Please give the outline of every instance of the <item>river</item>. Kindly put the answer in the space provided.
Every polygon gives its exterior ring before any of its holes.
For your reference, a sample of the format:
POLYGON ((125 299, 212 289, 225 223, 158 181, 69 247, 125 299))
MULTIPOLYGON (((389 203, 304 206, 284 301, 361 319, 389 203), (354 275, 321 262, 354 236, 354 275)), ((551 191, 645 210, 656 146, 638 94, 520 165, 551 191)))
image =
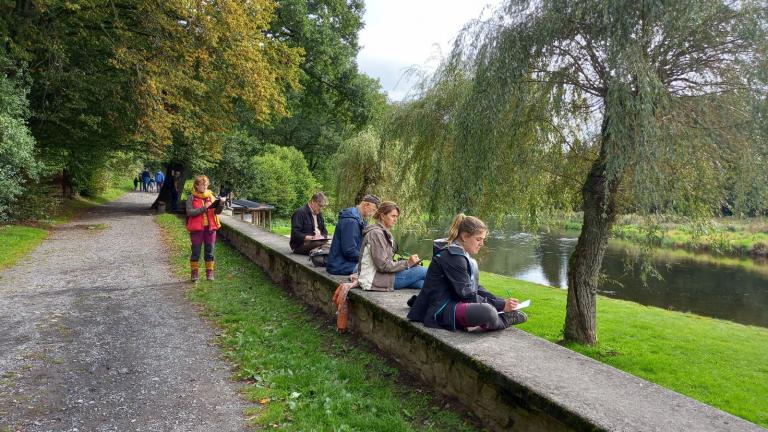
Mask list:
MULTIPOLYGON (((654 254, 652 261, 662 279, 647 278, 647 286, 642 283, 638 266, 626 266, 626 256, 637 250, 634 246, 618 241, 610 241, 601 272, 606 276, 599 286, 599 295, 628 300, 642 304, 718 318, 746 324, 768 327, 768 264, 746 259, 729 259, 677 251, 660 251, 654 254)), ((536 283, 567 289, 567 261, 577 242, 578 232, 543 233, 536 235, 521 233, 509 234, 494 232, 488 238, 478 258, 482 270, 536 283)), ((418 254, 424 258, 430 258, 432 240, 438 233, 432 232, 427 234, 397 233, 399 250, 418 254)))

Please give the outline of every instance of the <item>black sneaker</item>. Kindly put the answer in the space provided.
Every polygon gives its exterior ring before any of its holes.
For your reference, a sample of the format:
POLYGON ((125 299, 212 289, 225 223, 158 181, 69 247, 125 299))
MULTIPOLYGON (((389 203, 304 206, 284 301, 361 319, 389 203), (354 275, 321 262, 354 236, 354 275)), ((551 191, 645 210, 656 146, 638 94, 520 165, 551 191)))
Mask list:
POLYGON ((418 296, 417 295, 413 295, 407 302, 407 306, 410 307, 412 307, 415 303, 417 299, 418 296))
POLYGON ((504 315, 506 319, 508 328, 510 326, 521 324, 526 322, 528 318, 524 312, 520 311, 512 311, 510 312, 505 312, 504 315))

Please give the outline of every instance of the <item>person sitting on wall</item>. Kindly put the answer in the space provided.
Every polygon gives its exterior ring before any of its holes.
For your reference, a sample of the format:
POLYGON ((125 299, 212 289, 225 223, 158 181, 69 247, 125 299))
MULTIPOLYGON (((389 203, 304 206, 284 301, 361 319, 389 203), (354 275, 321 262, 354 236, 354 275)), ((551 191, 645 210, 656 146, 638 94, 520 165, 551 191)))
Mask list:
POLYGON ((427 327, 448 329, 452 331, 477 327, 487 330, 500 330, 527 321, 527 315, 516 309, 519 300, 512 298, 504 299, 496 296, 485 290, 479 283, 479 268, 477 262, 471 255, 477 254, 484 244, 488 228, 481 220, 475 217, 459 214, 455 217, 446 239, 439 239, 434 242, 434 255, 428 269, 423 287, 407 316, 408 320, 421 322, 427 327))
POLYGON ((369 194, 364 196, 358 205, 340 211, 327 262, 326 270, 331 274, 338 275, 349 275, 356 271, 359 261, 361 244, 363 235, 362 233, 367 224, 367 220, 376 212, 380 200, 377 196, 369 194))
POLYGON ((363 290, 382 291, 389 291, 407 288, 421 289, 427 270, 420 265, 421 261, 417 255, 412 255, 406 260, 394 261, 395 242, 390 230, 395 224, 400 214, 400 208, 393 202, 385 201, 380 204, 374 216, 377 221, 363 230, 364 237, 361 246, 361 252, 358 279, 360 286, 363 290))
POLYGON ((327 231, 321 211, 327 204, 327 197, 321 192, 314 194, 308 204, 296 210, 293 214, 291 220, 291 235, 289 244, 292 251, 297 254, 308 255, 310 250, 323 244, 327 241, 327 231))

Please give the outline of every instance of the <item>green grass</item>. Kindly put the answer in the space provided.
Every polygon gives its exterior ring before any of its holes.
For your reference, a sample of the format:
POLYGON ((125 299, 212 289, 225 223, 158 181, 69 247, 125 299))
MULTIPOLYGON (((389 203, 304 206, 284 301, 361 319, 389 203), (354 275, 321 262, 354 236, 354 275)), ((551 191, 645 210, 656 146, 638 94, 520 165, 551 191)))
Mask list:
MULTIPOLYGON (((281 235, 290 235, 291 229, 291 222, 289 218, 275 218, 272 223, 272 232, 281 235)), ((335 224, 326 221, 326 226, 329 235, 333 235, 335 232, 335 224)))
MULTIPOLYGON (((217 281, 201 282, 189 290, 189 297, 203 306, 206 315, 223 329, 222 344, 228 358, 237 366, 236 378, 245 382, 244 396, 257 406, 245 414, 255 428, 271 428, 287 431, 321 430, 326 431, 464 431, 475 430, 454 412, 443 409, 425 392, 399 382, 404 377, 377 354, 350 342, 350 338, 338 335, 333 326, 308 314, 306 310, 267 279, 260 269, 226 244, 219 242, 216 249, 217 265, 217 281)), ((171 215, 159 215, 157 220, 167 234, 175 268, 182 277, 188 277, 188 236, 178 218, 171 215)))
POLYGON ((34 227, 15 225, 7 225, 0 228, 0 243, 6 246, 5 251, 0 256, 0 269, 4 269, 12 266, 21 258, 35 248, 47 237, 48 230, 34 227))
MULTIPOLYGON (((640 305, 635 303, 598 296, 598 346, 567 345, 572 349, 595 359, 768 428, 768 329, 640 305)), ((481 279, 486 289, 503 296, 508 288, 519 300, 532 299, 532 306, 526 309, 530 321, 518 327, 528 332, 554 342, 561 340, 565 313, 566 291, 538 285, 484 272, 481 279)))

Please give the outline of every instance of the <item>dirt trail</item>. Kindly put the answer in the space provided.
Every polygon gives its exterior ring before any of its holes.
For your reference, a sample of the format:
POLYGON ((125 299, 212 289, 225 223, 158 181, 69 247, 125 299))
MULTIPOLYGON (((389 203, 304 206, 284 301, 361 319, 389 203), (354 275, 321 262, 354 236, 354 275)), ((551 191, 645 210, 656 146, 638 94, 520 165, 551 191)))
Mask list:
POLYGON ((148 209, 154 194, 130 193, 117 201, 92 209, 77 220, 55 229, 47 240, 13 268, 0 272, 0 431, 244 431, 243 410, 247 404, 237 397, 238 387, 229 380, 229 368, 212 342, 215 333, 185 298, 186 284, 171 274, 160 232, 148 209))

